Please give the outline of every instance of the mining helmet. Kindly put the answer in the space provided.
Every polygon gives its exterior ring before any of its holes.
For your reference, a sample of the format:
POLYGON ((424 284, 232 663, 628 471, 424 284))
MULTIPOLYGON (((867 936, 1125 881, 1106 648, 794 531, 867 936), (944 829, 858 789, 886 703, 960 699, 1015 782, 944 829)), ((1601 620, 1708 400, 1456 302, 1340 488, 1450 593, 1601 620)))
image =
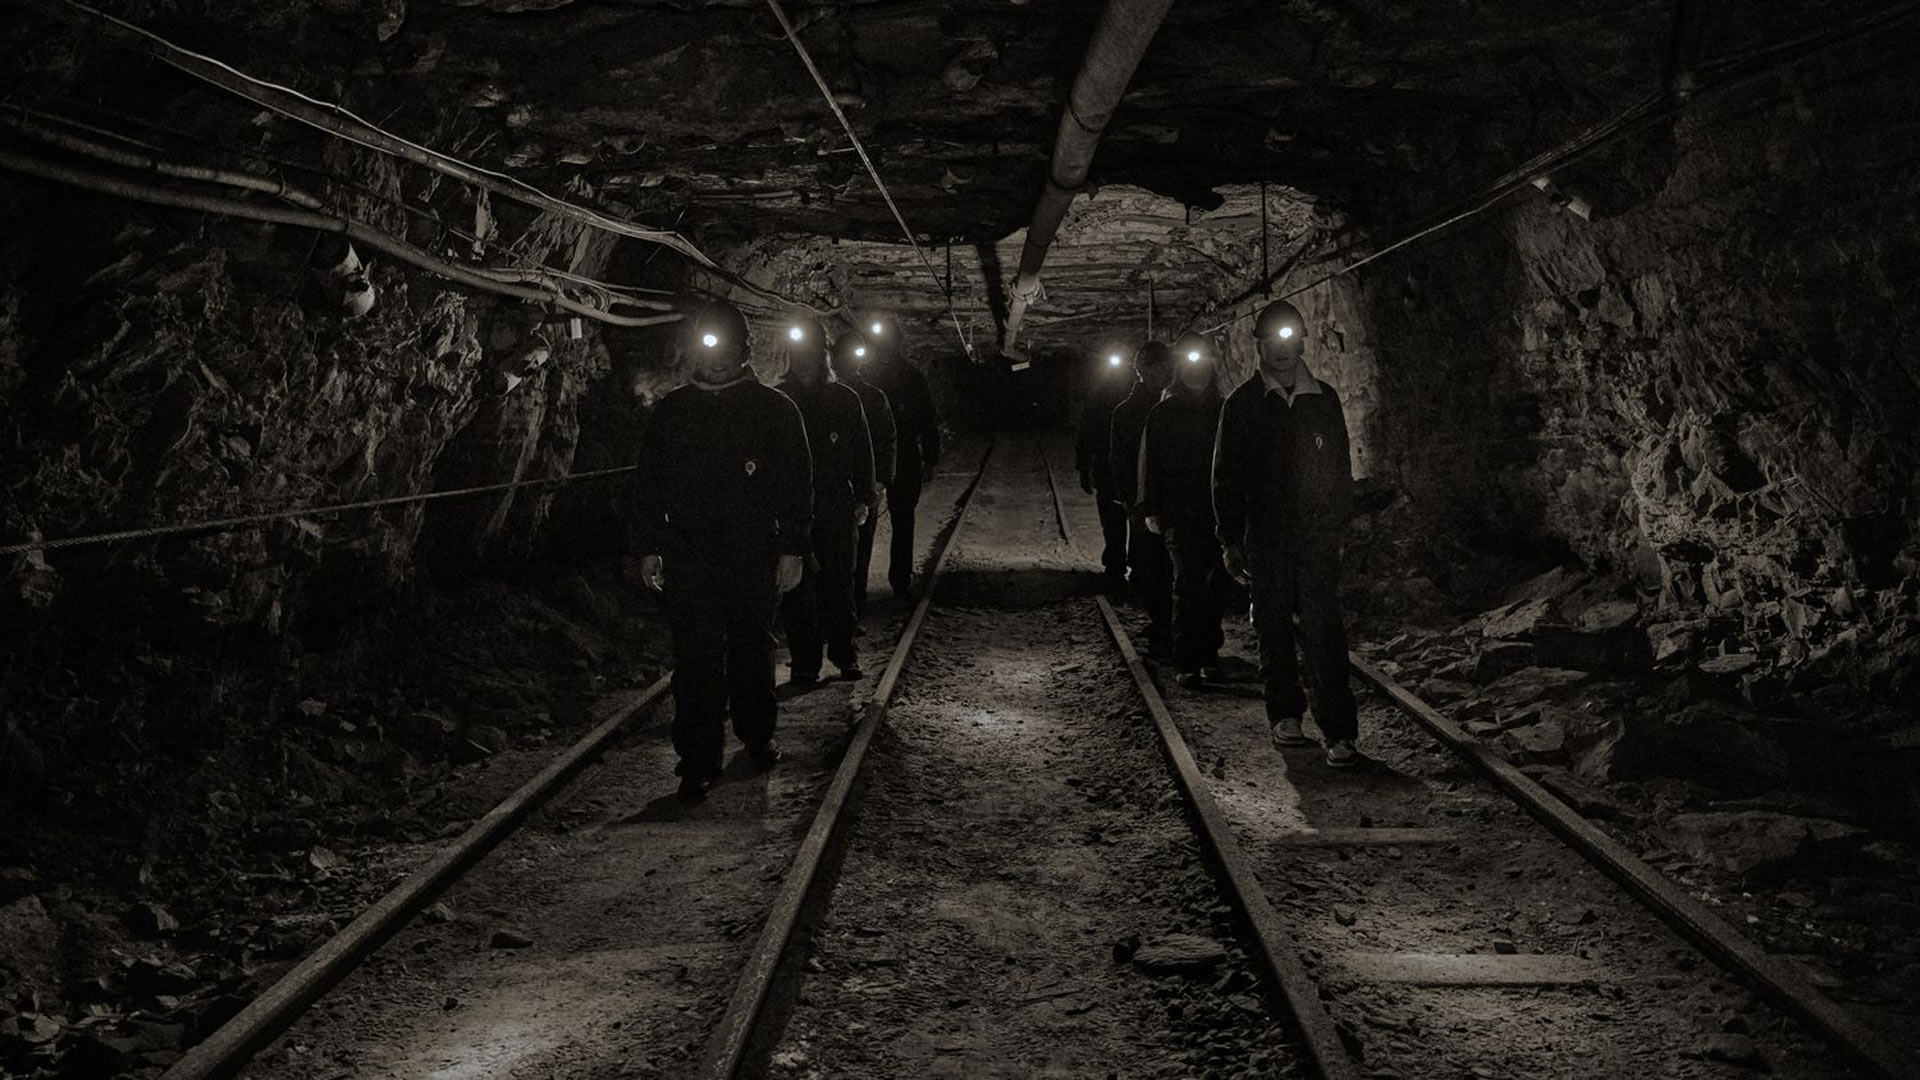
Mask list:
POLYGON ((1272 340, 1284 342, 1304 339, 1305 329, 1304 319, 1298 309, 1285 300, 1274 300, 1260 309, 1255 320, 1254 335, 1257 340, 1272 340))
POLYGON ((872 351, 864 336, 856 332, 844 332, 834 340, 831 347, 831 359, 837 372, 864 365, 870 359, 872 351))
POLYGON ((1217 360, 1217 350, 1211 338, 1199 332, 1189 332, 1177 338, 1171 347, 1171 354, 1177 363, 1197 363, 1217 360))
POLYGON ((1141 346, 1134 355, 1134 365, 1137 370, 1165 368, 1171 365, 1173 355, 1165 343, 1149 341, 1141 346))
POLYGON ((869 317, 861 327, 861 331, 867 338, 871 346, 879 350, 896 349, 901 345, 902 333, 898 320, 890 315, 881 314, 869 317))
POLYGON ((691 346, 696 353, 730 346, 738 348, 740 356, 744 358, 747 354, 749 343, 748 323, 743 313, 731 303, 719 300, 709 300, 701 303, 690 311, 687 318, 691 346))
POLYGON ((782 343, 793 349, 825 349, 827 342, 824 325, 816 318, 808 315, 798 315, 789 319, 787 324, 780 334, 782 343))

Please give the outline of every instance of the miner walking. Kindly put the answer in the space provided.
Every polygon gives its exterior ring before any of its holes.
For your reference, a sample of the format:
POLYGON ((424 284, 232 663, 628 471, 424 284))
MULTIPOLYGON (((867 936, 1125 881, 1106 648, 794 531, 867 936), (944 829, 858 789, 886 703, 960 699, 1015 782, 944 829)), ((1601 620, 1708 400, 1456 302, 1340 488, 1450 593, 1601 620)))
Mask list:
POLYGON ((1229 396, 1222 410, 1212 470, 1213 501, 1226 569, 1251 589, 1267 715, 1276 745, 1309 745, 1300 725, 1309 700, 1301 685, 1302 656, 1314 718, 1323 736, 1327 763, 1340 768, 1356 764, 1357 709, 1348 681, 1348 656, 1339 599, 1340 554, 1353 498, 1349 442, 1340 400, 1332 388, 1315 377, 1304 360, 1305 323, 1299 311, 1284 301, 1272 301, 1258 313, 1254 327, 1259 369, 1229 396))
POLYGON ((1094 382, 1088 391, 1080 413, 1076 434, 1076 464, 1083 492, 1094 497, 1103 536, 1102 565, 1109 585, 1117 586, 1125 582, 1127 562, 1127 509, 1116 494, 1111 453, 1111 424, 1114 411, 1131 387, 1133 381, 1122 376, 1126 373, 1120 353, 1112 353, 1094 372, 1094 382))
POLYGON ((1172 652, 1178 684, 1195 689, 1218 674, 1219 652, 1225 641, 1222 625, 1231 583, 1223 564, 1210 495, 1214 444, 1224 400, 1217 383, 1218 355, 1214 342, 1199 334, 1187 334, 1172 345, 1174 380, 1149 413, 1141 441, 1137 505, 1149 532, 1163 539, 1172 568, 1172 652))
MULTIPOLYGON (((890 491, 894 483, 896 463, 896 428, 893 412, 885 393, 867 378, 873 363, 872 350, 866 338, 858 332, 846 332, 835 338, 832 348, 832 368, 834 377, 857 392, 863 407, 872 443, 875 481, 880 488, 890 491)), ((870 513, 858 528, 856 565, 853 578, 855 615, 865 610, 872 555, 878 522, 878 513, 870 513)))
POLYGON ((686 322, 693 377, 659 401, 642 437, 636 472, 636 532, 642 582, 665 597, 673 641, 674 742, 682 800, 703 799, 723 769, 726 717, 759 768, 771 767, 781 756, 774 741, 777 713, 773 669, 774 627, 780 596, 800 583, 810 545, 813 505, 810 456, 800 411, 790 398, 759 381, 749 363, 748 324, 739 309, 714 302, 694 310, 686 322))
POLYGON ((1128 510, 1127 546, 1129 580, 1148 616, 1148 653, 1154 656, 1168 656, 1172 645, 1172 572, 1166 545, 1148 526, 1138 504, 1138 467, 1140 443, 1148 415, 1170 383, 1172 374, 1171 353, 1165 343, 1147 342, 1134 356, 1135 381, 1125 399, 1115 408, 1110 425, 1110 457, 1115 496, 1128 510))
POLYGON ((818 682, 823 654, 835 664, 840 678, 852 680, 863 676, 857 661, 854 575, 858 557, 858 531, 871 517, 876 491, 872 444, 860 394, 834 379, 822 325, 812 318, 798 318, 783 332, 790 364, 779 388, 799 407, 811 453, 813 490, 811 548, 801 583, 784 597, 782 608, 789 647, 791 682, 802 686, 818 682))
POLYGON ((910 592, 915 560, 915 511, 925 483, 931 479, 941 453, 940 419, 926 377, 906 359, 902 331, 897 320, 884 316, 871 319, 865 328, 869 348, 874 349, 876 362, 871 379, 888 397, 896 427, 895 478, 887 493, 887 506, 891 522, 888 579, 896 599, 905 599, 910 592))

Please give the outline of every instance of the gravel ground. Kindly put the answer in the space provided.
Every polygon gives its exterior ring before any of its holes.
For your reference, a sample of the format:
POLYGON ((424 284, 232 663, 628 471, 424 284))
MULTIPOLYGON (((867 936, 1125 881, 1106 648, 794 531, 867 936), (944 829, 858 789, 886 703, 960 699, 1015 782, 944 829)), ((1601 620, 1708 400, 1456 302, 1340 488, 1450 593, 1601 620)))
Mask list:
MULTIPOLYGON (((1378 1077, 1725 1077, 1768 1072, 1800 1078, 1849 1075, 1822 1043, 1755 998, 1453 756, 1442 751, 1383 697, 1361 690, 1362 768, 1346 772, 1326 767, 1318 748, 1280 751, 1269 743, 1255 670, 1258 645, 1244 620, 1229 620, 1229 682, 1191 691, 1175 687, 1168 672, 1158 673, 1165 697, 1279 912, 1291 925, 1340 1025, 1363 1047, 1366 1075, 1378 1077), (1353 971, 1354 954, 1473 954, 1495 964, 1549 956, 1591 976, 1570 985, 1481 987, 1401 985, 1362 977, 1353 971), (1278 838, 1301 829, 1369 828, 1435 830, 1386 842, 1304 847, 1278 838)), ((1097 557, 1098 525, 1091 504, 1073 497, 1067 509, 1082 560, 1097 557)), ((1126 618, 1141 642, 1145 620, 1129 608, 1126 618)))
MULTIPOLYGON (((885 597, 884 554, 874 568, 878 584, 862 644, 868 679, 860 684, 832 683, 783 704, 780 740, 789 757, 770 774, 753 775, 735 745, 726 775, 708 802, 691 808, 676 801, 665 713, 627 738, 450 892, 443 905, 414 922, 258 1059, 245 1075, 260 1080, 334 1080, 344 1078, 646 1077, 684 1075, 715 1021, 846 741, 850 701, 870 692, 908 610, 885 597)), ((935 480, 922 500, 918 536, 925 554, 971 474, 949 473, 935 480)), ((977 461, 980 447, 963 445, 952 456, 956 462, 977 461)))
POLYGON ((793 1012, 770 1062, 778 1077, 1292 1076, 1298 1057, 1251 971, 1232 913, 1209 876, 1144 710, 1087 592, 1092 579, 1057 539, 1043 463, 1034 444, 1003 445, 955 552, 873 758, 843 867, 793 1012), (1149 972, 1165 945, 1194 964, 1189 971, 1149 972))

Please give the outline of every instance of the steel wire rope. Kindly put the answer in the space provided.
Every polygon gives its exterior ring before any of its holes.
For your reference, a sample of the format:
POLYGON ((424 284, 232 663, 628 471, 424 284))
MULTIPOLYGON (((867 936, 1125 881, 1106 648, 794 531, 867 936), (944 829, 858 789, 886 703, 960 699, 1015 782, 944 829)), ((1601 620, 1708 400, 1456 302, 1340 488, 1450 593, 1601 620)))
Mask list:
POLYGON ((629 473, 637 470, 640 466, 630 465, 537 478, 337 504, 270 511, 190 522, 138 527, 107 532, 29 541, 0 546, 0 557, 38 551, 57 550, 166 536, 225 530, 275 521, 472 496, 529 487, 563 484, 629 473))
MULTIPOLYGON (((616 283, 541 264, 529 256, 495 240, 472 234, 446 222, 437 210, 409 202, 322 167, 166 126, 149 118, 126 113, 93 103, 69 101, 70 105, 90 109, 126 123, 134 123, 180 140, 203 145, 232 156, 264 165, 303 172, 432 224, 444 233, 500 257, 517 262, 519 267, 488 266, 487 271, 498 276, 532 271, 611 292, 619 300, 630 294, 637 296, 672 296, 674 291, 645 286, 616 283)), ((139 147, 156 155, 169 151, 128 135, 63 115, 16 103, 5 103, 4 109, 139 147)))
POLYGON ((315 230, 343 235, 415 266, 470 287, 522 299, 545 302, 599 322, 639 328, 682 320, 678 313, 636 317, 617 315, 581 302, 551 287, 541 288, 496 279, 479 270, 444 259, 360 221, 335 213, 288 207, 264 206, 232 199, 140 183, 7 151, 0 149, 0 166, 21 174, 131 200, 315 230))
MULTIPOLYGON (((765 0, 833 114, 842 127, 905 237, 936 286, 940 286, 940 276, 898 208, 862 141, 858 136, 807 49, 797 36, 797 32, 778 0, 765 0)), ((947 314, 966 357, 973 359, 973 348, 962 329, 948 292, 942 289, 947 314)))
MULTIPOLYGON (((1837 26, 1804 34, 1784 42, 1748 50, 1735 56, 1709 59, 1694 67, 1696 75, 1703 75, 1690 93, 1678 98, 1665 88, 1651 93, 1553 149, 1538 154, 1485 188, 1475 202, 1374 252, 1278 297, 1287 300, 1368 264, 1392 252, 1478 214, 1532 184, 1533 177, 1573 163, 1650 122, 1677 115, 1702 95, 1766 75, 1829 47, 1857 38, 1920 11, 1920 0, 1907 0, 1875 11, 1837 26)), ((1210 335, 1253 316, 1254 308, 1203 329, 1210 335)), ((1357 242, 1323 256, 1318 262, 1325 262, 1367 245, 1357 242)), ((1262 286, 1257 285, 1228 303, 1228 307, 1242 303, 1262 286)))
POLYGON ((126 44, 129 36, 152 56, 185 73, 290 118, 325 131, 373 151, 400 158, 608 232, 672 248, 736 287, 826 316, 833 313, 768 290, 724 268, 676 232, 645 228, 595 209, 556 197, 514 176, 480 166, 394 134, 340 105, 248 74, 216 58, 191 50, 147 29, 74 0, 8 0, 59 20, 91 22, 126 44), (298 102, 298 108, 273 98, 281 94, 298 102))
MULTIPOLYGON (((191 164, 115 149, 91 140, 47 128, 21 118, 5 117, 0 124, 67 152, 130 169, 157 173, 163 176, 269 194, 305 210, 345 218, 314 195, 277 178, 271 180, 246 173, 191 164)), ((618 291, 621 287, 553 268, 536 265, 523 267, 468 266, 463 267, 470 273, 501 282, 530 282, 540 284, 560 295, 565 295, 564 282, 582 287, 592 295, 598 310, 610 310, 615 303, 650 311, 675 311, 672 302, 634 297, 618 291)))

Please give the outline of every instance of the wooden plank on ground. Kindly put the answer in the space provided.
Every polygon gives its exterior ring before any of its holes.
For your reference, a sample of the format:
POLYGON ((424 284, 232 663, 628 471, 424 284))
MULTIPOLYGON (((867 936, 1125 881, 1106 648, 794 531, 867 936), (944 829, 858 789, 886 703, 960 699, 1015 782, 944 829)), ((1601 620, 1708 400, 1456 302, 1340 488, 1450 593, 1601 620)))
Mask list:
POLYGON ((1479 954, 1392 952, 1388 953, 1347 953, 1330 956, 1326 963, 1332 974, 1357 979, 1363 982, 1423 986, 1500 987, 1588 985, 1618 980, 1616 973, 1595 961, 1574 956, 1554 954, 1479 954))
POLYGON ((1418 846, 1451 843, 1460 840, 1460 834, 1453 829, 1434 827, 1326 827, 1278 834, 1271 839, 1278 846, 1315 848, 1340 847, 1418 846))

